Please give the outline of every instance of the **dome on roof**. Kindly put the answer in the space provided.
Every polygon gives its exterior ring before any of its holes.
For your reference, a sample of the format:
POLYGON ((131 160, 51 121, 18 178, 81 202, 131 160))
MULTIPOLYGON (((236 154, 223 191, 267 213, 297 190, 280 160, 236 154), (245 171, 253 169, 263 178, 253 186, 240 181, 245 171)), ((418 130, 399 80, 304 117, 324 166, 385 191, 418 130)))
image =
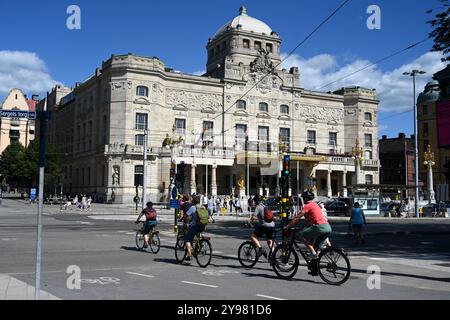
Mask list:
POLYGON ((235 28, 239 25, 242 30, 252 32, 269 35, 271 35, 272 29, 265 23, 259 20, 254 18, 247 15, 247 11, 245 7, 241 7, 239 10, 239 15, 231 21, 224 25, 215 33, 214 37, 218 36, 224 32, 229 28, 235 28))
POLYGON ((440 85, 438 81, 434 80, 432 80, 426 84, 424 92, 423 92, 419 94, 417 104, 422 104, 430 102, 434 102, 440 99, 440 85))

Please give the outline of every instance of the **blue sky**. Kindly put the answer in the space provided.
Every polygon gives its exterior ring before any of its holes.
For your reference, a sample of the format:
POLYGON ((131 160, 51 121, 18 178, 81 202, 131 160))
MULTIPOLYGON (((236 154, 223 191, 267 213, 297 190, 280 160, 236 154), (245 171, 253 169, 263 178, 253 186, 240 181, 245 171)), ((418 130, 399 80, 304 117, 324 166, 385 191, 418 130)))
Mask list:
MULTIPOLYGON (((265 22, 280 35, 283 41, 282 52, 288 53, 333 10, 344 0, 290 1, 246 1, 242 0, 210 1, 156 1, 130 0, 126 2, 112 1, 83 1, 43 0, 39 1, 5 0, 0 2, 0 99, 6 95, 9 87, 22 86, 29 95, 38 92, 42 94, 56 82, 69 86, 86 78, 112 54, 133 53, 146 56, 158 56, 166 65, 183 72, 196 73, 204 71, 206 60, 206 42, 218 28, 236 16, 241 5, 245 5, 250 15, 265 22), (70 30, 66 29, 67 7, 76 3, 81 9, 81 30, 70 30)), ((425 11, 439 6, 438 0, 351 0, 345 7, 302 46, 285 62, 285 66, 299 65, 302 87, 314 89, 420 40, 426 38, 431 29, 427 22, 432 16, 425 11), (378 5, 381 10, 381 30, 369 30, 365 24, 369 15, 365 12, 369 5, 378 5)), ((432 40, 378 65, 323 90, 327 91, 337 89, 344 85, 362 85, 376 88, 380 95, 380 135, 396 136, 399 132, 412 133, 412 112, 394 116, 396 112, 403 112, 412 108, 412 80, 400 75, 404 71, 415 66, 429 72, 417 84, 421 90, 433 73, 443 66, 439 61, 439 55, 428 53, 432 45, 432 40)))

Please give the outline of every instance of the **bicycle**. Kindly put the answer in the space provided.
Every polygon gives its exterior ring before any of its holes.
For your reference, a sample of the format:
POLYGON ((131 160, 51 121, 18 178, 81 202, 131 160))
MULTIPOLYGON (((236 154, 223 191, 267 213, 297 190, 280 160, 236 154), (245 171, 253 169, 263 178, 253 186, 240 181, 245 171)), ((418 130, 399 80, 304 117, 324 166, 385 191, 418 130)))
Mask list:
MULTIPOLYGON (((194 238, 192 245, 192 254, 195 258, 200 267, 206 268, 210 264, 212 257, 212 246, 210 242, 210 237, 204 237, 200 231, 194 238)), ((186 224, 183 224, 183 227, 179 230, 175 246, 175 256, 178 263, 182 263, 186 259, 187 253, 186 243, 184 239, 186 234, 187 234, 188 228, 186 224)))
MULTIPOLYGON (((149 235, 149 239, 148 244, 149 242, 149 247, 152 253, 156 254, 159 252, 160 248, 160 240, 159 231, 153 228, 152 232, 149 235)), ((145 222, 141 221, 139 222, 142 223, 142 227, 138 230, 137 230, 135 238, 136 244, 136 246, 139 250, 144 251, 145 247, 144 235, 146 234, 144 233, 145 227, 145 222)))
MULTIPOLYGON (((238 259, 241 265, 246 268, 253 268, 259 260, 260 256, 258 256, 258 250, 255 245, 251 240, 247 240, 240 245, 238 249, 238 259)), ((276 247, 275 242, 276 234, 283 229, 275 229, 273 233, 274 237, 271 246, 267 245, 269 250, 267 259, 269 263, 272 263, 272 257, 274 248, 276 247)))
MULTIPOLYGON (((311 275, 315 276, 319 275, 324 282, 331 285, 340 285, 346 282, 350 276, 351 270, 350 262, 345 252, 342 250, 333 246, 327 247, 320 251, 317 258, 311 257, 307 249, 302 249, 297 242, 296 237, 296 232, 302 230, 297 228, 291 228, 291 239, 277 246, 273 255, 273 261, 272 266, 278 277, 289 280, 297 273, 300 262, 297 252, 302 256, 306 263, 311 275)), ((316 252, 321 248, 323 243, 330 234, 324 234, 316 239, 314 246, 316 252)))

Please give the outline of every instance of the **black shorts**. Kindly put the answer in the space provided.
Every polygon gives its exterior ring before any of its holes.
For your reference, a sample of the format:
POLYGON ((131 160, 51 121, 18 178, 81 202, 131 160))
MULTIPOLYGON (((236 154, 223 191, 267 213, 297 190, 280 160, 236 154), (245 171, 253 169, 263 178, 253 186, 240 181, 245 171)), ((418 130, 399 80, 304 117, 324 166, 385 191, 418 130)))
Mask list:
POLYGON ((353 226, 352 224, 353 232, 361 232, 362 230, 362 225, 360 224, 354 224, 353 226))
POLYGON ((272 227, 268 227, 261 225, 257 226, 256 225, 254 232, 253 232, 256 237, 260 237, 264 235, 265 235, 267 240, 272 240, 273 238, 274 228, 272 227))

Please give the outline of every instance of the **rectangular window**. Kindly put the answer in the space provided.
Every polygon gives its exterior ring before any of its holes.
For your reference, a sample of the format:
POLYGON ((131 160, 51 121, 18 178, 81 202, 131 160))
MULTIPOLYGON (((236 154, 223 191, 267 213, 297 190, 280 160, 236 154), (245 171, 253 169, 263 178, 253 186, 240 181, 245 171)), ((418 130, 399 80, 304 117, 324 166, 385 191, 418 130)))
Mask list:
POLYGON ((372 119, 372 114, 370 112, 366 112, 365 115, 365 121, 370 121, 371 123, 372 119))
POLYGON ((261 42, 257 41, 255 41, 254 44, 254 49, 256 50, 260 50, 261 48, 261 42))
POLYGON ((205 146, 211 144, 213 140, 213 130, 214 122, 210 121, 203 121, 203 133, 202 137, 203 141, 203 146, 205 146))
POLYGON ((246 108, 246 102, 243 100, 238 100, 236 104, 237 109, 240 109, 245 110, 246 108))
POLYGON ((273 51, 273 47, 271 43, 267 43, 266 46, 266 51, 270 53, 274 52, 273 51))
POLYGON ((317 131, 309 130, 307 132, 307 143, 310 144, 316 144, 316 132, 317 131))
POLYGON ((134 169, 135 169, 134 176, 134 186, 142 186, 143 184, 143 165, 136 165, 134 169))
POLYGON ((148 115, 143 113, 137 113, 136 116, 136 130, 146 130, 148 127, 148 115))
POLYGON ((423 125, 423 135, 424 137, 428 137, 429 133, 429 128, 428 123, 424 122, 423 125))
POLYGON ((336 147, 337 145, 337 133, 335 132, 329 132, 329 145, 332 146, 336 147))
POLYGON ((365 147, 372 147, 372 135, 370 134, 365 134, 365 147))
POLYGON ((259 103, 259 111, 262 112, 268 112, 268 104, 264 102, 260 102, 262 103, 259 103))
POLYGON ((175 121, 176 133, 179 135, 185 135, 186 129, 186 119, 182 119, 176 118, 175 121))
POLYGON ((269 127, 263 126, 259 126, 258 129, 258 140, 265 142, 269 140, 269 127))
POLYGON ((246 139, 247 131, 247 125, 243 124, 236 124, 235 131, 236 129, 236 139, 239 140, 246 139))
POLYGON ((142 134, 137 134, 139 135, 135 135, 135 145, 142 146, 144 146, 144 140, 145 136, 142 134))
POLYGON ((249 48, 250 46, 250 41, 247 39, 243 39, 243 48, 249 48))
POLYGON ((287 147, 287 150, 289 150, 290 142, 290 129, 288 128, 280 128, 280 134, 279 132, 281 142, 287 147))
POLYGON ((366 184, 373 184, 373 176, 371 175, 366 175, 365 178, 366 184))

